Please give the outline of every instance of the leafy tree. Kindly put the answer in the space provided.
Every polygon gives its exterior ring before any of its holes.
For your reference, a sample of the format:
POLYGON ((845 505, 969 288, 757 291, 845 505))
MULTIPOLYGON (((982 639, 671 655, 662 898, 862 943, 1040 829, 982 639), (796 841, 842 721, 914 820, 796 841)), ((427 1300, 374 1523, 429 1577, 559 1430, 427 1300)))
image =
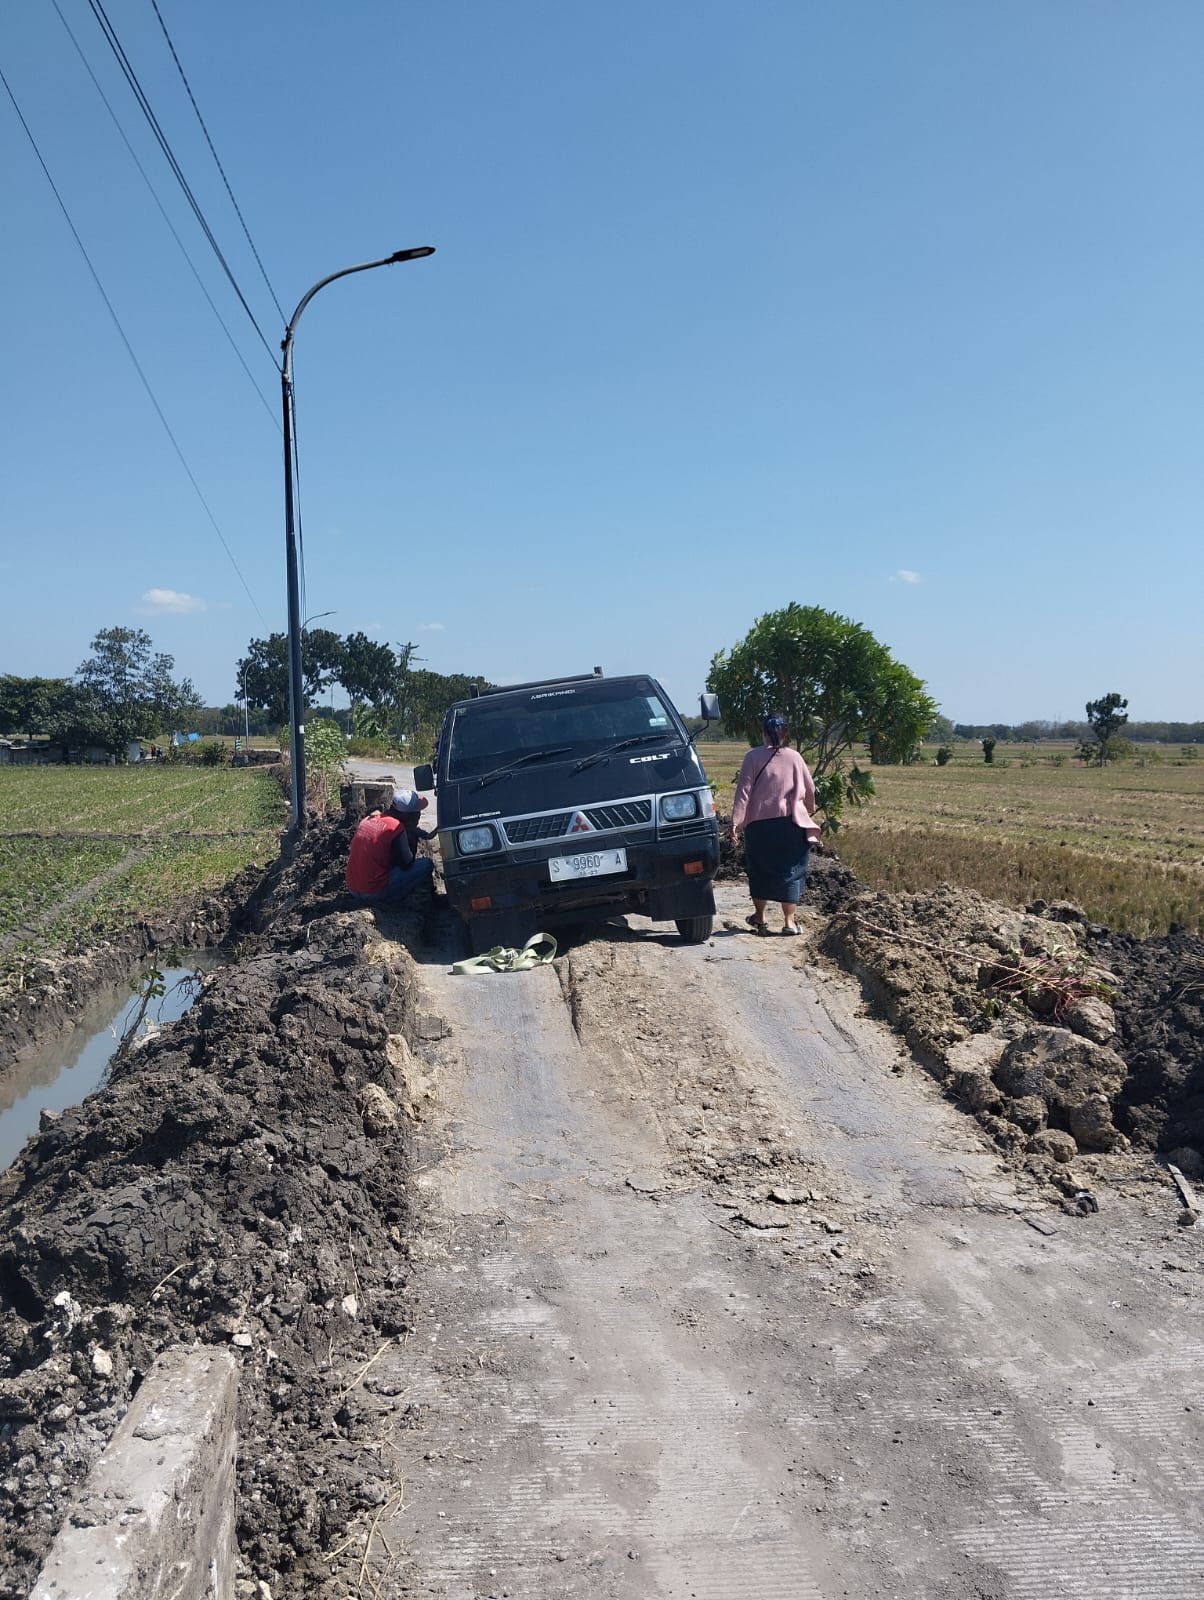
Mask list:
POLYGON ((752 744, 758 738, 761 719, 775 709, 782 712, 795 739, 807 749, 825 829, 836 829, 844 804, 860 805, 873 794, 872 776, 844 759, 856 743, 868 742, 883 761, 909 759, 930 724, 937 708, 921 682, 861 625, 827 610, 793 604, 760 617, 742 641, 714 656, 706 687, 719 695, 726 727, 744 732, 752 744))
POLYGON ((361 631, 348 636, 345 640, 339 678, 353 708, 367 701, 376 709, 383 705, 397 686, 399 675, 403 674, 413 653, 414 645, 403 646, 400 664, 389 645, 376 643, 361 631))
POLYGON ((316 628, 302 631, 302 669, 307 702, 317 702, 333 683, 341 681, 346 652, 344 641, 335 631, 325 628, 316 628))
POLYGON ((933 716, 924 735, 925 740, 935 740, 943 744, 951 744, 956 736, 953 723, 947 716, 937 714, 933 716))
POLYGON ((26 678, 10 674, 0 675, 0 735, 23 733, 27 735, 50 733, 61 714, 65 700, 71 690, 70 680, 34 677, 26 678))
POLYGON ((88 739, 122 758, 132 741, 179 725, 201 702, 190 680, 173 680, 174 657, 153 653, 153 642, 145 630, 116 627, 99 631, 91 644, 91 653, 76 672, 76 686, 80 693, 70 713, 88 739))
POLYGON ((246 654, 236 663, 237 693, 240 699, 245 691, 248 706, 259 708, 274 725, 278 726, 289 721, 289 680, 287 635, 277 632, 264 639, 250 639, 246 654))
POLYGON ((1121 753, 1120 742, 1117 737, 1120 729, 1128 721, 1127 710, 1127 699, 1116 693, 1109 693, 1098 700, 1087 703, 1085 708, 1088 721, 1097 742, 1095 754, 1095 764, 1104 767, 1109 759, 1116 759, 1121 753))
MULTIPOLYGON (((278 727, 289 721, 289 674, 287 633, 276 632, 263 639, 250 639, 246 653, 236 664, 236 694, 241 702, 244 680, 248 705, 261 710, 271 726, 278 727)), ((301 638, 303 687, 307 706, 317 702, 332 682, 339 681, 344 654, 343 640, 330 629, 303 630, 301 638)))
POLYGON ((993 764, 994 760, 994 753, 997 743, 996 737, 989 735, 981 740, 981 745, 983 752, 983 756, 985 764, 993 764))

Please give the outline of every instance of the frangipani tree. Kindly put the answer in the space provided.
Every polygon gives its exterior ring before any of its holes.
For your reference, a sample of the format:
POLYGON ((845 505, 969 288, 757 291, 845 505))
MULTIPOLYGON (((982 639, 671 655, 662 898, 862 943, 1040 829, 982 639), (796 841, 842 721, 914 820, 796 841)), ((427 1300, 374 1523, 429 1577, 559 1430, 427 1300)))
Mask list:
POLYGON ((707 688, 718 694, 725 727, 743 732, 755 744, 763 717, 776 710, 785 716, 793 738, 806 755, 816 781, 817 805, 826 831, 836 830, 844 803, 861 804, 874 793, 871 774, 845 759, 857 743, 868 743, 877 762, 907 761, 918 747, 937 707, 922 682, 863 626, 828 610, 793 604, 759 617, 742 641, 713 657, 707 688))

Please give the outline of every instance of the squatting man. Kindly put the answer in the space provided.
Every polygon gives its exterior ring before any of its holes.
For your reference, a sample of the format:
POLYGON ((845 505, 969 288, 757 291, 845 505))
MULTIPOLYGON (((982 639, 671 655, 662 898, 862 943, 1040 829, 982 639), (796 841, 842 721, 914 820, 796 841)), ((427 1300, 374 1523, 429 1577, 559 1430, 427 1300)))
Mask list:
POLYGON ((434 862, 417 856, 419 840, 433 838, 435 830, 424 830, 418 825, 421 812, 427 808, 428 800, 411 788, 395 789, 387 809, 374 811, 360 822, 352 839, 345 875, 345 886, 359 904, 396 902, 406 898, 421 884, 429 882, 434 875, 434 862))

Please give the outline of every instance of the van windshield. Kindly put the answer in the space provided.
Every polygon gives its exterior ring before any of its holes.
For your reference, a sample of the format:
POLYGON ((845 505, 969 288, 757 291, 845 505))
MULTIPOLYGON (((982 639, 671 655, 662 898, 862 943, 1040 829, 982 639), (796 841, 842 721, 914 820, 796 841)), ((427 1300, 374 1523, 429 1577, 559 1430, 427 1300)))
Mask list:
POLYGON ((447 777, 457 781, 480 776, 534 752, 563 749, 577 759, 624 740, 654 741, 679 737, 675 716, 647 682, 640 684, 592 684, 582 688, 537 690, 519 697, 493 700, 485 696, 456 712, 450 732, 447 777))

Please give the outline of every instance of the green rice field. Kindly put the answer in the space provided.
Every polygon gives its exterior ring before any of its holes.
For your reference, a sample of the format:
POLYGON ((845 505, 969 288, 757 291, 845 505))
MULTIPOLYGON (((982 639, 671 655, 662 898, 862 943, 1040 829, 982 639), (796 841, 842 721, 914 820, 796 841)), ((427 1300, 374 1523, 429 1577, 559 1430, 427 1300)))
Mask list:
POLYGON ((288 808, 275 776, 265 770, 156 765, 132 767, 0 766, 0 973, 10 972, 37 956, 84 947, 151 914, 171 908, 188 897, 216 889, 249 863, 264 864, 275 855, 288 808))

